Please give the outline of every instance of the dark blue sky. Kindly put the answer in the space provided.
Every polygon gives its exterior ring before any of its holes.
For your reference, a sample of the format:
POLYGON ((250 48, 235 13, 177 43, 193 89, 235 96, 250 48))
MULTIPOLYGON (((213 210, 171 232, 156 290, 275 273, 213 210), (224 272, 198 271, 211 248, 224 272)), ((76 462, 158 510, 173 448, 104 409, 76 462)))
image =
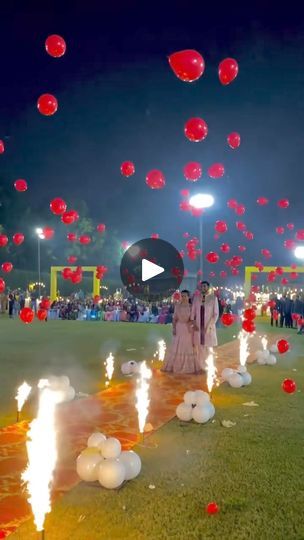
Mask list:
POLYGON ((165 2, 161 3, 117 2, 104 6, 102 2, 56 2, 12 3, 1 9, 0 33, 1 59, 0 116, 0 139, 6 136, 7 150, 0 163, 4 179, 9 185, 16 177, 25 177, 29 181, 28 201, 39 216, 43 216, 51 198, 61 196, 67 199, 85 199, 93 218, 117 229, 122 239, 136 240, 155 232, 181 246, 181 233, 186 230, 197 233, 196 219, 178 211, 180 189, 192 186, 183 178, 182 169, 186 161, 201 160, 204 171, 203 178, 191 191, 205 190, 214 194, 218 202, 207 217, 208 248, 215 248, 212 226, 216 219, 228 219, 231 231, 222 239, 236 246, 244 241, 242 235, 235 232, 235 215, 225 207, 227 198, 234 197, 247 206, 244 220, 257 237, 249 248, 250 262, 261 258, 259 251, 264 247, 271 249, 276 256, 274 262, 288 262, 289 256, 282 247, 282 238, 275 237, 274 228, 290 221, 304 229, 302 183, 304 104, 304 15, 288 4, 281 11, 276 3, 251 2, 247 5, 220 3, 209 7, 203 2, 165 2), (196 84, 185 84, 177 79, 168 66, 167 55, 183 48, 194 48, 201 52, 206 62, 206 73, 196 84), (183 125, 190 116, 202 116, 208 123, 210 133, 204 142, 196 144, 187 141, 183 133, 183 125), (221 86, 217 77, 217 64, 228 55, 239 60, 240 72, 236 81, 228 87, 221 86), (55 93, 59 102, 59 110, 53 118, 42 117, 36 110, 36 97, 45 92, 55 93), (44 49, 45 38, 52 33, 62 34, 67 43, 67 54, 61 59, 49 58, 44 49), (166 175, 167 185, 164 190, 152 192, 145 184, 146 171, 159 167, 166 175), (223 161, 228 174, 221 180, 210 180, 205 172, 213 161, 223 161), (120 163, 127 159, 134 160, 137 174, 128 180, 122 178, 119 171, 120 163), (233 153, 226 144, 227 133, 237 130, 242 134, 242 147, 233 153), (276 209, 276 201, 283 197, 290 198, 291 207, 286 211, 276 209), (272 204, 260 209, 254 201, 261 195, 269 197, 272 204))

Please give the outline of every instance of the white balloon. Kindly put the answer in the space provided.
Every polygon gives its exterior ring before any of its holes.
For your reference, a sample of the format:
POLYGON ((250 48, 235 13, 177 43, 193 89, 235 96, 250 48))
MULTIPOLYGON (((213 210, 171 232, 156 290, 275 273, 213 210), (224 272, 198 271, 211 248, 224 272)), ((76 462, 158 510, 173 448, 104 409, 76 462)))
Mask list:
POLYGON ((101 462, 98 469, 98 479, 101 485, 102 486, 108 489, 114 489, 119 487, 123 483, 125 479, 126 471, 123 463, 116 459, 106 459, 101 462))
POLYGON ((278 351, 277 344, 274 344, 270 346, 270 352, 273 353, 277 353, 278 351))
POLYGON ((70 380, 68 376, 61 376, 59 377, 58 378, 58 383, 61 387, 62 388, 68 388, 70 385, 70 380))
POLYGON ((72 401, 75 397, 76 391, 75 393, 75 389, 71 386, 67 387, 68 388, 63 389, 64 395, 64 401, 69 402, 67 401, 72 401))
POLYGON ((187 391, 184 395, 184 403, 186 403, 188 405, 194 405, 196 402, 196 395, 194 391, 187 391))
POLYGON ((99 447, 102 455, 105 459, 115 459, 119 457, 121 452, 121 444, 119 440, 113 437, 111 437, 100 443, 99 447))
POLYGON ((201 406, 196 405, 192 410, 192 419, 198 423, 204 423, 208 422, 211 416, 210 415, 211 412, 209 404, 205 404, 207 405, 201 406))
POLYGON ((60 379, 60 377, 55 376, 51 376, 48 378, 49 386, 52 390, 57 391, 58 389, 58 391, 63 389, 60 379))
POLYGON ((185 421, 190 421, 192 418, 192 405, 187 404, 183 402, 178 405, 176 409, 176 415, 180 420, 185 421))
POLYGON ((123 451, 121 454, 119 458, 119 462, 120 462, 124 465, 125 469, 125 480, 130 480, 135 478, 140 473, 141 467, 141 460, 138 454, 131 450, 132 451, 123 451))
POLYGON ((252 377, 250 373, 248 372, 242 374, 243 384, 245 386, 250 385, 252 381, 252 377))
POLYGON ((98 450, 94 448, 88 448, 82 452, 78 457, 76 463, 76 468, 78 476, 84 481, 91 482, 98 480, 98 475, 99 465, 103 460, 103 459, 98 450))
POLYGON ((230 376, 234 373, 234 370, 231 368, 224 368, 221 374, 221 376, 226 382, 230 376))
POLYGON ((101 444, 102 443, 106 440, 106 436, 103 434, 99 432, 95 432, 88 438, 87 445, 88 447, 92 447, 99 448, 101 444))
POLYGON ((121 370, 124 375, 130 375, 134 373, 137 373, 138 369, 138 365, 136 361, 130 361, 123 363, 121 366, 121 370))
POLYGON ((215 413, 215 408, 212 402, 210 401, 209 400, 208 406, 210 414, 210 419, 214 417, 215 413))
POLYGON ((257 351, 260 353, 257 356, 257 363, 260 365, 265 365, 267 362, 269 355, 270 354, 268 350, 263 350, 261 351, 257 351))
POLYGON ((267 364, 270 365, 274 365, 278 362, 277 361, 276 357, 272 354, 271 353, 267 359, 267 364))
POLYGON ((196 400, 196 404, 198 405, 202 405, 210 402, 210 397, 208 393, 202 390, 199 390, 195 391, 196 400))
POLYGON ((228 381, 229 385, 234 388, 239 388, 242 386, 243 386, 243 376, 237 373, 233 373, 229 378, 228 381))
POLYGON ((243 374, 247 372, 247 368, 244 364, 244 367, 243 365, 239 365, 237 369, 237 372, 243 374))

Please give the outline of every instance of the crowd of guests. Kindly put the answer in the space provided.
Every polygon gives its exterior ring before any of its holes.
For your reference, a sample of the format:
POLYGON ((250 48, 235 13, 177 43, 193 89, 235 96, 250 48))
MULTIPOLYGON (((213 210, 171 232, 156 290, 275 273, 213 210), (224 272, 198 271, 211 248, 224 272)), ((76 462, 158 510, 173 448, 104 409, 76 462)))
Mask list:
POLYGON ((299 294, 292 297, 290 295, 286 294, 279 298, 276 294, 271 296, 269 301, 271 318, 270 319, 271 327, 272 325, 288 328, 293 328, 298 330, 298 333, 304 333, 304 296, 299 294))

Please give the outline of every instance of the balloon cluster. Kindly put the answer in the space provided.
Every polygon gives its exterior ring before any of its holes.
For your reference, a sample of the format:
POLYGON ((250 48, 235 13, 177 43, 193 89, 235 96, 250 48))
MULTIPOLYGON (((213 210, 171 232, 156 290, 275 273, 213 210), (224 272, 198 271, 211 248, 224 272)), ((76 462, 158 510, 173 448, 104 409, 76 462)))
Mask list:
POLYGON ((105 266, 103 265, 98 265, 96 268, 96 279, 100 279, 101 280, 103 279, 105 274, 108 270, 109 269, 105 266))
POLYGON ((256 316, 256 310, 252 307, 244 310, 243 315, 242 329, 249 333, 253 333, 256 329, 255 325, 254 320, 256 316))
POLYGON ((87 447, 77 458, 76 467, 78 476, 84 481, 89 482, 99 481, 101 486, 108 489, 117 489, 126 481, 136 478, 140 472, 141 468, 141 460, 138 454, 133 451, 122 451, 120 441, 113 437, 108 438, 103 434, 99 432, 95 432, 89 438, 87 442, 87 447))
POLYGON ((83 277, 82 270, 81 266, 79 266, 73 271, 71 268, 67 267, 64 268, 61 273, 62 277, 66 280, 70 280, 73 284, 77 284, 81 282, 83 277))
POLYGON ((251 384, 252 378, 250 374, 247 370, 246 366, 239 366, 236 370, 231 368, 224 368, 221 374, 223 381, 228 382, 229 385, 234 388, 239 388, 243 386, 247 386, 251 384))
POLYGON ((176 415, 180 420, 185 421, 189 421, 193 420, 198 423, 207 423, 214 416, 215 412, 214 406, 210 400, 209 394, 201 390, 197 390, 195 391, 187 391, 184 395, 184 401, 177 406, 176 411, 176 415))
POLYGON ((274 354, 271 354, 270 350, 266 349, 262 349, 264 350, 258 350, 255 355, 255 359, 259 365, 274 365, 278 362, 274 354))

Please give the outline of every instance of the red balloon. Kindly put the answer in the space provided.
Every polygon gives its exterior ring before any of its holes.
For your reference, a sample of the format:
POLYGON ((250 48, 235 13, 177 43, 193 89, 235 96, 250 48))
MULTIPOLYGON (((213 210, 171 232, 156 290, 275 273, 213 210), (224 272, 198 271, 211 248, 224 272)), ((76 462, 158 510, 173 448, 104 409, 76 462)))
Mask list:
POLYGON ((285 270, 281 267, 276 267, 275 272, 277 275, 283 275, 284 271, 285 270))
POLYGON ((17 192, 23 192, 27 190, 28 188, 27 182, 23 179, 19 179, 14 182, 14 186, 17 192))
POLYGON ((188 198, 190 194, 189 190, 185 189, 184 189, 180 191, 181 196, 184 197, 188 198))
POLYGON ((212 278, 216 276, 215 272, 211 271, 209 274, 209 277, 212 278))
POLYGON ((280 208, 284 208, 284 209, 289 207, 289 200, 287 199, 282 199, 280 200, 279 200, 277 204, 280 208))
POLYGON ((224 313, 221 318, 221 321, 224 326, 230 326, 235 322, 235 318, 233 314, 229 313, 224 313))
POLYGON ((13 264, 10 262, 4 262, 1 267, 3 271, 3 272, 7 273, 11 272, 11 271, 13 268, 13 264))
POLYGON ((67 236, 67 240, 71 242, 75 242, 77 239, 77 235, 74 233, 68 233, 67 236))
POLYGON ((226 222, 221 220, 217 220, 214 227, 217 232, 221 234, 226 233, 228 231, 228 227, 226 222))
POLYGON ((84 245, 87 245, 91 243, 91 237, 88 235, 81 235, 79 238, 79 242, 84 245))
POLYGON ((298 264, 294 263, 292 264, 291 265, 291 269, 296 270, 297 269, 297 265, 298 264))
POLYGON ((98 224, 96 228, 99 233, 104 233, 106 229, 106 225, 102 223, 98 224))
POLYGON ((7 245, 8 241, 8 237, 6 235, 2 234, 0 234, 0 247, 5 247, 7 245))
POLYGON ((22 308, 19 314, 19 317, 23 323, 28 324, 32 322, 35 314, 33 310, 28 307, 23 307, 25 308, 22 308))
POLYGON ((185 135, 190 141, 195 142, 199 142, 203 140, 207 137, 208 132, 208 128, 207 124, 203 119, 198 117, 193 117, 195 118, 190 118, 186 123, 184 127, 184 131, 185 135))
POLYGON ((0 140, 0 154, 3 154, 5 150, 5 146, 3 140, 0 140))
POLYGON ((270 272, 269 273, 267 278, 268 282, 274 282, 276 279, 276 273, 272 271, 270 272))
POLYGON ((243 330, 249 333, 253 333, 256 329, 255 325, 252 319, 246 319, 242 322, 242 326, 243 330))
POLYGON ((274 309, 276 306, 276 301, 274 300, 270 300, 267 305, 268 305, 269 308, 274 309))
POLYGON ((159 239, 159 234, 157 233, 152 233, 151 235, 151 239, 159 239))
POLYGON ((66 43, 64 39, 60 36, 55 34, 48 36, 48 37, 45 42, 45 48, 48 54, 53 57, 56 58, 62 57, 65 54, 66 50, 66 43))
POLYGON ((41 321, 45 320, 47 317, 47 310, 43 309, 39 309, 37 312, 37 318, 41 321))
POLYGON ((220 238, 220 235, 217 233, 214 234, 214 239, 217 240, 220 238))
POLYGON ((267 205, 269 201, 266 197, 259 197, 257 200, 257 204, 261 206, 267 205))
POLYGON ((189 162, 184 166, 183 173, 186 179, 194 182, 198 180, 202 175, 202 167, 200 163, 198 162, 189 162))
POLYGON ((179 51, 170 55, 168 60, 171 68, 177 77, 181 80, 185 82, 192 82, 197 80, 201 77, 204 72, 205 67, 205 63, 203 57, 196 50, 190 49, 179 51))
POLYGON ((235 213, 238 215, 243 215, 245 212, 246 211, 246 207, 244 205, 240 204, 235 208, 235 213))
POLYGON ((283 285, 287 285, 289 282, 289 280, 285 277, 286 278, 282 278, 281 283, 283 285))
POLYGON ((244 231, 246 230, 246 226, 243 222, 239 221, 237 221, 236 224, 237 229, 240 231, 244 231))
POLYGON ((224 253, 229 253, 230 251, 230 245, 226 243, 223 243, 220 247, 221 251, 224 253))
POLYGON ((48 240, 52 239, 54 235, 55 232, 53 228, 49 227, 44 227, 43 230, 43 234, 45 239, 48 240))
POLYGON ((69 268, 67 267, 63 269, 61 273, 64 280, 65 279, 70 279, 72 275, 72 270, 69 268))
POLYGON ((233 132, 229 134, 227 138, 228 146, 229 144, 230 148, 235 149, 239 147, 241 142, 241 138, 239 133, 235 132, 233 132))
POLYGON ((210 178, 217 179, 223 177, 225 173, 225 169, 223 164, 219 163, 215 163, 209 167, 208 170, 208 174, 210 178))
POLYGON ((2 279, 4 278, 0 278, 0 293, 3 293, 5 290, 6 284, 4 280, 2 279))
POLYGON ((61 215, 65 213, 66 211, 67 205, 65 201, 61 198, 56 198, 51 201, 50 206, 51 212, 56 215, 61 215))
POLYGON ((238 256, 233 256, 231 260, 231 265, 234 266, 238 266, 242 265, 243 261, 242 257, 238 256))
POLYGON ((220 277, 224 279, 225 278, 227 277, 227 272, 225 271, 221 271, 220 273, 220 277))
POLYGON ((239 245, 238 248, 240 252, 242 252, 246 251, 246 247, 242 245, 239 245))
POLYGON ((77 273, 72 273, 71 280, 73 284, 77 284, 81 282, 82 280, 82 275, 83 274, 75 272, 77 273))
POLYGON ((247 240, 253 240, 254 238, 254 236, 252 232, 248 231, 244 231, 244 233, 243 233, 247 240))
POLYGON ((126 161, 122 163, 120 169, 122 175, 126 177, 128 177, 132 176, 135 172, 135 166, 133 162, 131 161, 126 161))
POLYGON ((304 229, 299 229, 296 233, 296 239, 301 241, 304 240, 304 229))
POLYGON ((38 98, 37 105, 38 110, 42 115, 46 116, 50 116, 56 113, 56 112, 58 108, 58 102, 55 96, 54 96, 50 94, 43 94, 38 98))
POLYGON ((210 515, 211 515, 215 514, 219 512, 219 508, 216 502, 211 502, 207 505, 206 510, 206 512, 210 515))
POLYGON ((238 205, 238 203, 236 199, 229 199, 227 202, 227 204, 228 208, 232 209, 236 209, 238 205))
POLYGON ((152 189, 161 189, 165 187, 165 183, 166 183, 164 174, 159 170, 155 169, 150 171, 149 171, 146 176, 146 184, 152 189))
POLYGON ((191 207, 191 212, 194 217, 200 217, 203 213, 203 209, 191 207))
POLYGON ((24 239, 24 235, 21 233, 15 233, 12 238, 15 245, 21 245, 23 243, 24 239))
POLYGON ((294 280, 298 279, 299 275, 297 272, 291 272, 290 275, 290 279, 294 280))
POLYGON ((272 256, 270 250, 266 249, 262 249, 261 252, 262 255, 267 259, 271 258, 272 256))
POLYGON ((280 235, 283 235, 285 231, 284 227, 283 227, 279 226, 281 227, 276 227, 276 233, 280 235))
POLYGON ((290 347, 288 341, 284 339, 280 339, 277 343, 277 348, 280 354, 282 354, 286 353, 289 349, 290 347))
POLYGON ((284 247, 289 250, 291 250, 295 249, 296 245, 296 242, 295 241, 291 239, 288 239, 284 241, 284 247))
POLYGON ((252 308, 248 308, 244 310, 243 315, 246 320, 254 320, 256 316, 256 313, 254 309, 252 308))
POLYGON ((192 208, 188 201, 182 201, 179 205, 180 210, 183 211, 191 211, 192 208))
POLYGON ((216 253, 211 251, 206 255, 206 259, 209 263, 214 264, 218 262, 219 260, 219 255, 216 253))
POLYGON ((77 222, 79 219, 79 215, 77 211, 75 210, 70 210, 69 213, 74 216, 74 222, 77 222))
POLYGON ((69 225, 75 222, 75 216, 74 211, 65 211, 61 216, 61 220, 64 224, 69 225))
POLYGON ((51 302, 49 298, 45 297, 43 298, 42 299, 40 303, 40 306, 38 306, 42 309, 46 310, 50 309, 51 305, 51 302))
POLYGON ((236 60, 232 58, 226 58, 219 64, 218 73, 220 81, 222 85, 227 85, 229 84, 237 77, 239 68, 236 60))
POLYGON ((288 222, 287 227, 289 230, 293 230, 294 228, 294 224, 293 223, 289 223, 288 222))
POLYGON ((283 391, 290 394, 295 392, 297 390, 297 386, 295 381, 291 379, 285 379, 282 384, 281 386, 282 386, 283 391))

